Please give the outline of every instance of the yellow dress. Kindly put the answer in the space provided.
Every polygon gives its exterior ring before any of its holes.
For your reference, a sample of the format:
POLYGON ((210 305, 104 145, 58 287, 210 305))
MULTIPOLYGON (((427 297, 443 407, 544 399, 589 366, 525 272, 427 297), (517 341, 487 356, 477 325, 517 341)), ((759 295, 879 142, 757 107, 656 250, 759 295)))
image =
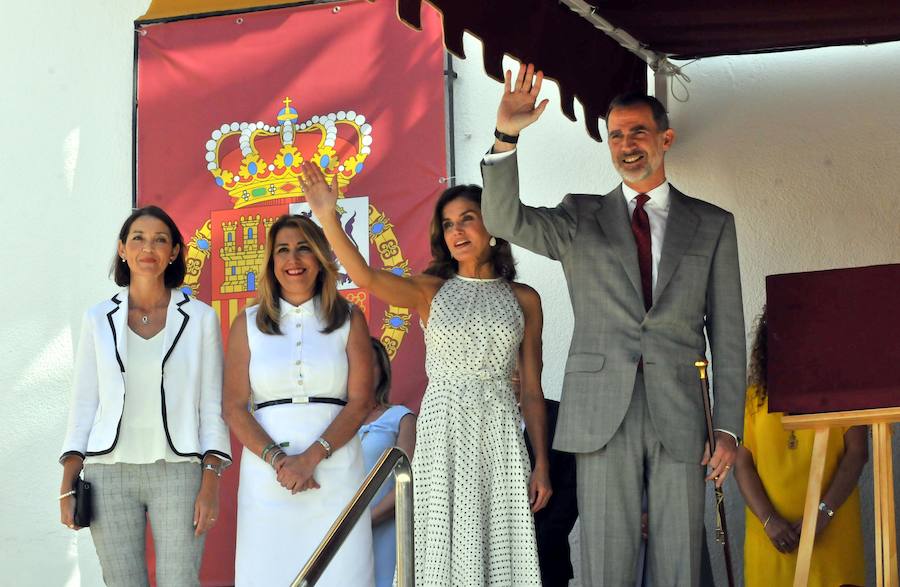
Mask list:
MULTIPOLYGON (((756 387, 748 389, 745 412, 744 433, 745 447, 749 450, 765 491, 778 513, 789 522, 801 520, 811 461, 814 432, 810 430, 796 430, 796 448, 789 448, 790 433, 781 426, 781 413, 768 413, 767 397, 760 406, 756 387)), ((836 510, 834 518, 814 543, 808 587, 838 587, 843 584, 864 585, 865 575, 859 491, 856 487, 842 506, 836 510)), ((744 555, 744 578, 746 587, 779 587, 792 585, 797 556, 796 552, 784 554, 776 550, 767 536, 760 520, 747 507, 744 555)), ((844 451, 844 429, 835 428, 830 433, 823 482, 823 491, 831 482, 844 451)))

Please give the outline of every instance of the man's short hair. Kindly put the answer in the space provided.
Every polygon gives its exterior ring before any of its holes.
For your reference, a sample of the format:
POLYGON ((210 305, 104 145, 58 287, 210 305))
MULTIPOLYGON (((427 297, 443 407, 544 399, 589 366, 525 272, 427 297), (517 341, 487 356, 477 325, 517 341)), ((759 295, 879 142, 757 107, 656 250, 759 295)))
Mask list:
POLYGON ((630 107, 644 105, 648 106, 651 110, 658 131, 662 132, 669 129, 669 124, 668 115, 664 106, 657 98, 638 92, 627 92, 618 95, 612 99, 607 110, 605 119, 608 127, 608 121, 610 113, 617 108, 630 107))

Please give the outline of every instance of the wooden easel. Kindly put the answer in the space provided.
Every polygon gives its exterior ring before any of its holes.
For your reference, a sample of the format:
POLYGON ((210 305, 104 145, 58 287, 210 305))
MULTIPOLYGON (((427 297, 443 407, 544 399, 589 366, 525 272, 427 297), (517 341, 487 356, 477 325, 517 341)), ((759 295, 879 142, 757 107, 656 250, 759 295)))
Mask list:
POLYGON ((899 587, 896 529, 895 525, 891 433, 890 423, 900 422, 900 407, 788 416, 781 417, 784 429, 814 429, 815 433, 800 542, 793 586, 803 587, 807 585, 822 489, 823 476, 830 428, 863 425, 871 425, 873 436, 873 460, 875 527, 875 552, 877 587, 899 587))

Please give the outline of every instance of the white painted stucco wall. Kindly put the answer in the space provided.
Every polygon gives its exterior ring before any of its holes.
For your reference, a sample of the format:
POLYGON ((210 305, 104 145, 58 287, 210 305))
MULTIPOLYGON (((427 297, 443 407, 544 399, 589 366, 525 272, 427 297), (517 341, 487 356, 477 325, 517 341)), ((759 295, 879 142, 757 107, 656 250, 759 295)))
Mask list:
POLYGON ((131 177, 132 21, 144 11, 148 0, 107 0, 88 2, 4 2, 4 31, 0 38, 0 67, 3 89, 0 95, 0 174, 4 179, 0 192, 7 225, 3 236, 0 324, 0 403, 4 412, 0 438, 0 574, 0 584, 22 586, 103 585, 88 531, 73 533, 59 524, 58 495, 61 471, 57 463, 65 425, 74 346, 84 310, 107 294, 114 285, 105 279, 118 226, 130 209, 131 177))
MULTIPOLYGON (((0 106, 0 136, 8 137, 0 152, 1 195, 7 221, 3 238, 0 323, 0 394, 5 413, 0 435, 0 543, 0 585, 101 585, 99 569, 88 532, 74 534, 59 525, 57 497, 60 470, 55 463, 63 436, 74 342, 83 310, 110 291, 111 283, 104 279, 113 251, 111 237, 130 208, 132 61, 132 21, 145 10, 148 0, 102 0, 78 3, 46 2, 4 4, 5 28, 0 38, 0 69, 4 83, 0 106)), ((897 210, 900 171, 893 160, 900 147, 900 43, 864 48, 839 48, 765 56, 711 59, 690 65, 691 101, 670 108, 679 139, 669 158, 669 175, 680 188, 733 210, 737 217, 747 316, 754 316, 762 301, 762 279, 766 273, 900 261, 900 217, 897 210)), ((570 123, 559 114, 558 97, 549 84, 546 92, 553 102, 541 122, 525 134, 521 144, 523 192, 528 203, 555 205, 566 191, 605 192, 617 182, 605 146, 590 141, 580 123, 570 123)), ((499 86, 484 76, 477 41, 468 39, 469 60, 453 62, 459 74, 455 87, 457 181, 479 182, 478 160, 490 144, 499 86)), ((521 278, 535 286, 545 299, 545 393, 558 398, 572 318, 560 269, 553 263, 519 252, 521 278)), ((740 534, 739 515, 731 516, 735 535, 740 534)))

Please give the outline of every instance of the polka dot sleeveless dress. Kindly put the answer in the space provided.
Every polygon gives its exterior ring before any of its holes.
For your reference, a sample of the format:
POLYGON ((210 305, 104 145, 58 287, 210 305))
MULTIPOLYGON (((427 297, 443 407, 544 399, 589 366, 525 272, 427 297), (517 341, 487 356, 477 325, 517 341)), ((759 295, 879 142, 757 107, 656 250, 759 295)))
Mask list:
POLYGON ((426 368, 429 380, 417 426, 417 444, 413 461, 415 529, 416 583, 420 587, 524 586, 541 584, 536 552, 534 528, 527 495, 527 484, 530 470, 511 380, 524 330, 524 316, 509 283, 501 279, 477 280, 457 276, 446 281, 434 298, 425 332, 426 368))

